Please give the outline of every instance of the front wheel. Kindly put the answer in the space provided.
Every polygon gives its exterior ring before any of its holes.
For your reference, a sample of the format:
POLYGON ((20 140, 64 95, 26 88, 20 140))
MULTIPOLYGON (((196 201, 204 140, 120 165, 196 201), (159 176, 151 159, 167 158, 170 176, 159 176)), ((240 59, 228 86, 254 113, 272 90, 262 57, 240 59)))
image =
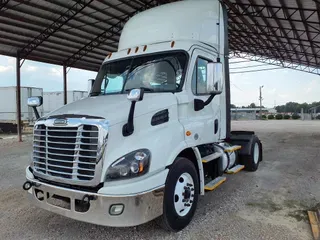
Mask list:
POLYGON ((158 220, 161 226, 167 230, 176 232, 181 230, 187 226, 190 222, 195 212, 197 205, 199 193, 199 183, 198 174, 196 169, 194 165, 189 159, 182 157, 178 157, 175 161, 171 167, 166 180, 164 195, 163 206, 163 214, 158 220))

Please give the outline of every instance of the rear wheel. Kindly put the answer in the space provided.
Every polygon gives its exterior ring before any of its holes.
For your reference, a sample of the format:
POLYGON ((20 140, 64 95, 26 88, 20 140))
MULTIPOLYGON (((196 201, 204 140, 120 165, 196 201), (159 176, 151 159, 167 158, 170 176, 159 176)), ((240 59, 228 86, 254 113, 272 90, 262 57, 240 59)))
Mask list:
POLYGON ((259 163, 262 159, 262 145, 259 139, 255 136, 254 135, 252 142, 250 153, 246 160, 245 158, 244 161, 245 169, 249 171, 255 171, 258 169, 259 163))
POLYGON ((198 174, 196 169, 194 165, 189 159, 182 157, 178 157, 175 161, 171 167, 166 180, 164 196, 163 203, 163 215, 158 219, 158 223, 164 228, 170 231, 174 231, 176 232, 181 230, 189 224, 195 212, 197 205, 199 193, 199 185, 198 174))

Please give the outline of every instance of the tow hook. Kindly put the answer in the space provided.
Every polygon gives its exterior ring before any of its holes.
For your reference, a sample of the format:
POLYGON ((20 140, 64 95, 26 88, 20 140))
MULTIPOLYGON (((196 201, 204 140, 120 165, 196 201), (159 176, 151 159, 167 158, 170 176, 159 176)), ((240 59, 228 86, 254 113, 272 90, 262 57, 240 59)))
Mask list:
POLYGON ((82 197, 84 198, 82 198, 80 203, 84 205, 86 205, 90 204, 90 201, 98 199, 97 198, 97 197, 93 195, 89 195, 87 194, 82 197))
POLYGON ((24 186, 22 186, 24 190, 28 191, 33 185, 33 183, 29 181, 27 181, 22 185, 24 186))

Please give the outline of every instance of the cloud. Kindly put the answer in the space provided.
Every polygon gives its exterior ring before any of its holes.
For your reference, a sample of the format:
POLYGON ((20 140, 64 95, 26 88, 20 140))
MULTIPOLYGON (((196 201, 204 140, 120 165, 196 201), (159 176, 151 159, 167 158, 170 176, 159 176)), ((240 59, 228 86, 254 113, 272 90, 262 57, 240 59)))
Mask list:
POLYGON ((276 92, 276 88, 274 88, 270 90, 269 89, 268 94, 275 94, 276 92))
POLYGON ((12 57, 6 57, 7 59, 8 64, 10 65, 14 65, 16 63, 16 59, 12 57))
POLYGON ((0 73, 6 72, 13 71, 13 66, 1 66, 0 64, 0 73))
POLYGON ((279 97, 284 99, 288 99, 289 101, 289 95, 287 94, 278 94, 279 97))
POLYGON ((319 80, 315 80, 315 79, 311 81, 306 85, 305 89, 304 87, 304 92, 306 93, 310 93, 316 91, 320 91, 318 90, 320 86, 319 80))
POLYGON ((34 72, 38 70, 38 67, 36 66, 28 65, 27 67, 26 65, 25 71, 30 72, 34 72))
POLYGON ((62 77, 62 72, 59 67, 51 67, 49 71, 49 74, 53 76, 57 76, 62 77))

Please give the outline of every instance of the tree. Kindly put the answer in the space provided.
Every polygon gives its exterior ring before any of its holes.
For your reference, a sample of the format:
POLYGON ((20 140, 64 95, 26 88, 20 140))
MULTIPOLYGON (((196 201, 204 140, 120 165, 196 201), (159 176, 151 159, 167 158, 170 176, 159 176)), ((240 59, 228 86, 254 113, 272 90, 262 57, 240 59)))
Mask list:
POLYGON ((300 119, 301 117, 297 114, 293 114, 292 117, 292 119, 297 120, 295 119, 300 119))
POLYGON ((249 108, 256 108, 256 107, 255 103, 251 103, 248 107, 249 108))
POLYGON ((230 104, 230 107, 233 108, 237 108, 236 105, 232 104, 230 104))
POLYGON ((310 104, 306 103, 289 102, 284 105, 280 105, 275 107, 278 113, 290 112, 295 113, 300 113, 301 109, 305 110, 304 111, 304 113, 308 113, 308 112, 310 108, 319 106, 316 110, 317 114, 318 113, 320 112, 320 102, 314 102, 310 104))

